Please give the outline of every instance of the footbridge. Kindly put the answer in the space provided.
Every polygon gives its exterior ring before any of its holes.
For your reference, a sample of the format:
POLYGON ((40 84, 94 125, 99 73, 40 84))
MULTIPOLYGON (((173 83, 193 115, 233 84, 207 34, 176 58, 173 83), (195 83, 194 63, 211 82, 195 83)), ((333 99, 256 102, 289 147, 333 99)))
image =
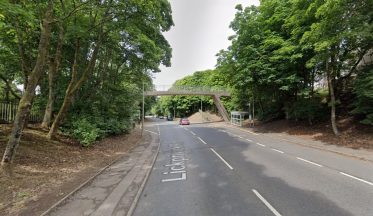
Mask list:
POLYGON ((230 92, 226 89, 221 87, 217 87, 195 86, 156 86, 155 85, 154 90, 149 91, 145 91, 144 94, 146 96, 167 96, 178 95, 193 96, 197 95, 202 96, 211 96, 221 116, 223 117, 224 121, 229 122, 229 119, 228 114, 223 104, 219 98, 223 96, 228 97, 230 96, 230 92))

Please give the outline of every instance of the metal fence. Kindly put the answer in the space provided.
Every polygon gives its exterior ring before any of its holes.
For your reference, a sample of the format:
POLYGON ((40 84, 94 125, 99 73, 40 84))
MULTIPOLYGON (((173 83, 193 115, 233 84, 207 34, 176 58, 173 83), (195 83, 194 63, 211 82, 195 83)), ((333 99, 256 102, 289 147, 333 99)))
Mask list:
MULTIPOLYGON (((0 102, 0 122, 3 123, 11 123, 14 121, 17 111, 18 107, 18 103, 0 102)), ((42 111, 33 109, 32 108, 28 118, 29 123, 30 122, 36 123, 42 121, 43 115, 42 111)))

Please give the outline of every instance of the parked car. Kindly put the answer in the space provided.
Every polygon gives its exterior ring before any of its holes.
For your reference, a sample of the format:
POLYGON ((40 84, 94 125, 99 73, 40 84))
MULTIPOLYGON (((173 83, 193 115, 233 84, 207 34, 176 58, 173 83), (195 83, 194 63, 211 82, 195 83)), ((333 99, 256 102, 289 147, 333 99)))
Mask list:
POLYGON ((181 118, 179 122, 179 125, 190 125, 190 123, 188 119, 186 118, 181 118))
POLYGON ((171 116, 167 116, 167 120, 169 121, 173 121, 173 117, 171 116))
POLYGON ((164 116, 159 116, 159 119, 164 119, 164 116))

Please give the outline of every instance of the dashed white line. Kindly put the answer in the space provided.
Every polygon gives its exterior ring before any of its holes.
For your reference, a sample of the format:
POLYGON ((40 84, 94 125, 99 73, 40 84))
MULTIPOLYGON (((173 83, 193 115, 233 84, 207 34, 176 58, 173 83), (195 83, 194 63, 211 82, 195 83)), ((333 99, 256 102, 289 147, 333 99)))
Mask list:
POLYGON ((210 148, 210 150, 214 152, 225 164, 229 167, 229 169, 233 170, 233 168, 228 162, 224 160, 222 156, 219 155, 214 149, 210 148))
POLYGON ((248 140, 246 141, 253 142, 253 141, 249 139, 245 139, 248 140))
POLYGON ((196 136, 196 134, 192 131, 189 132, 196 136))
POLYGON ((316 163, 302 158, 298 157, 295 157, 298 159, 308 163, 312 164, 316 166, 323 167, 322 165, 316 163))
POLYGON ((257 197, 269 208, 267 209, 270 209, 275 216, 281 216, 281 214, 266 200, 259 192, 254 189, 252 189, 252 190, 257 197))
POLYGON ((264 147, 265 147, 265 145, 258 142, 256 144, 261 146, 264 147))
POLYGON ((207 145, 207 143, 199 137, 197 137, 203 144, 207 145))
POLYGON ((365 183, 373 186, 373 183, 357 177, 353 176, 343 172, 338 172, 341 174, 349 177, 354 179, 365 183))
POLYGON ((271 150, 284 154, 284 152, 280 150, 272 148, 271 149, 271 150))
POLYGON ((239 136, 236 137, 243 139, 243 137, 239 136))

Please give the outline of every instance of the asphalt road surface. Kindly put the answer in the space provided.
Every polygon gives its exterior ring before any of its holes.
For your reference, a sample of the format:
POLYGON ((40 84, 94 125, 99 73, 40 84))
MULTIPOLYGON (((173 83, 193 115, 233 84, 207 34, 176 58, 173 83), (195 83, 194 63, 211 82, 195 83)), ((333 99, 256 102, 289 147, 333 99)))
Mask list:
POLYGON ((278 138, 251 133, 228 127, 214 127, 210 124, 196 124, 188 126, 180 126, 176 123, 161 120, 151 123, 158 125, 158 129, 150 132, 160 134, 160 151, 152 171, 143 191, 134 213, 137 216, 220 215, 224 216, 231 215, 284 215, 304 216, 311 215, 320 216, 324 215, 331 216, 358 215, 373 216, 373 163, 320 150, 300 146, 278 138))

